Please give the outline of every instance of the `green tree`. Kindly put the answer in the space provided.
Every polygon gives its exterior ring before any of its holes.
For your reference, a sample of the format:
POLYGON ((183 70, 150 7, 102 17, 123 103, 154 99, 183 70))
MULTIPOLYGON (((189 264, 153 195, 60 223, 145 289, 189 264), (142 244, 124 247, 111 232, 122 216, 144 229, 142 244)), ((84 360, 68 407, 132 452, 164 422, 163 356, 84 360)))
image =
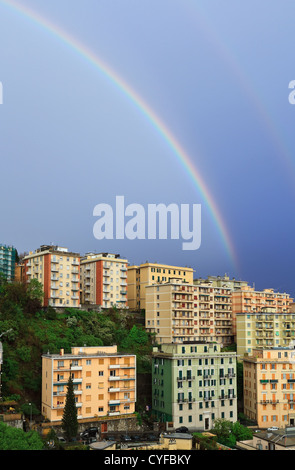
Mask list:
POLYGON ((215 419, 213 430, 217 437, 217 441, 221 444, 225 445, 229 447, 234 447, 237 441, 251 439, 253 435, 252 431, 246 427, 242 425, 239 421, 233 423, 225 419, 215 419))
POLYGON ((228 445, 228 441, 230 437, 232 430, 232 422, 225 419, 219 418, 214 421, 213 431, 217 436, 217 441, 222 444, 227 445, 228 445))
POLYGON ((234 435, 237 441, 247 440, 252 439, 253 435, 253 433, 250 429, 245 426, 244 426, 238 421, 232 424, 232 432, 234 435))
POLYGON ((78 429, 77 408, 76 408, 72 376, 70 375, 67 386, 67 392, 65 405, 63 414, 62 423, 62 427, 65 432, 67 440, 71 440, 72 438, 76 437, 78 429))
POLYGON ((36 431, 25 432, 21 429, 19 429, 9 426, 2 422, 0 422, 0 450, 43 450, 44 446, 42 439, 36 431))
POLYGON ((26 287, 27 295, 31 300, 36 300, 40 302, 42 302, 42 301, 44 297, 43 287, 41 283, 36 279, 33 278, 28 282, 26 287))

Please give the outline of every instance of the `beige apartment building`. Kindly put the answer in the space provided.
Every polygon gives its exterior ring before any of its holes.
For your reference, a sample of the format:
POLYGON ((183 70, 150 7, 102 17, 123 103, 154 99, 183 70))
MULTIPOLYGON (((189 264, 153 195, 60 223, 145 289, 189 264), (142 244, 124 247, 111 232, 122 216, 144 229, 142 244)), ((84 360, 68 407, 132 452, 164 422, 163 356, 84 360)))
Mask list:
POLYGON ((234 343, 232 311, 232 291, 230 287, 215 287, 206 283, 198 283, 194 285, 194 335, 198 341, 215 342, 226 345, 234 343))
POLYGON ((119 254, 103 253, 96 254, 92 253, 88 253, 80 260, 81 288, 81 303, 84 305, 98 305, 104 308, 110 308, 115 305, 120 308, 127 307, 127 268, 128 260, 120 258, 119 254))
POLYGON ((231 290, 240 289, 241 287, 248 286, 248 282, 246 281, 238 280, 234 278, 230 279, 230 277, 226 274, 223 276, 209 276, 206 278, 199 278, 194 280, 194 284, 199 285, 206 285, 210 287, 226 288, 230 288, 231 290))
POLYGON ((180 279, 170 279, 170 282, 152 285, 146 287, 146 301, 145 324, 148 331, 156 334, 157 342, 162 343, 192 341, 217 342, 223 345, 232 344, 233 338, 231 304, 231 290, 228 288, 216 288, 205 285, 195 285, 192 283, 185 283, 180 279))
POLYGON ((194 271, 192 268, 167 265, 164 264, 152 263, 147 262, 138 266, 128 266, 127 276, 128 282, 128 304, 130 309, 138 310, 141 309, 146 309, 146 286, 154 284, 170 282, 171 279, 179 279, 189 284, 193 284, 193 275, 194 271))
POLYGON ((241 359, 244 354, 252 354, 253 349, 261 348, 280 347, 288 347, 291 341, 295 339, 295 313, 279 312, 274 308, 266 307, 259 312, 237 313, 236 316, 236 327, 237 349, 238 355, 241 359))
POLYGON ((74 347, 68 355, 61 349, 60 354, 43 354, 42 359, 42 415, 51 422, 61 422, 65 404, 69 377, 71 374, 73 380, 75 397, 78 414, 78 420, 91 419, 95 420, 100 417, 124 416, 134 413, 136 398, 136 355, 118 353, 116 345, 112 346, 84 347, 74 347))
POLYGON ((170 282, 146 286, 146 299, 145 326, 148 331, 156 334, 157 341, 160 343, 177 343, 185 341, 194 341, 194 284, 185 283, 180 279, 170 279, 170 282))
POLYGON ((295 351, 294 346, 292 343, 289 348, 277 347, 279 348, 257 349, 253 350, 252 354, 243 358, 244 370, 244 414, 251 419, 256 421, 259 428, 263 428, 276 427, 281 428, 295 425, 295 351))
POLYGON ((23 260, 24 268, 24 278, 26 282, 36 278, 43 286, 44 296, 43 305, 57 307, 80 307, 80 255, 77 253, 69 252, 67 248, 49 245, 43 245, 34 252, 30 252, 23 260))

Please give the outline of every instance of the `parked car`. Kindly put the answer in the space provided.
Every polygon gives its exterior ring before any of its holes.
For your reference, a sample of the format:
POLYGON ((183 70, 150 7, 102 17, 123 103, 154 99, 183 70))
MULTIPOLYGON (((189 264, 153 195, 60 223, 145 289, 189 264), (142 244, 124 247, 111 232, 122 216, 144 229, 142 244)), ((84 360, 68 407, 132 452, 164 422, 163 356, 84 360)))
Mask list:
POLYGON ((147 437, 147 440, 152 441, 157 441, 158 439, 159 438, 155 435, 153 434, 149 434, 145 437, 147 437))
POLYGON ((118 438, 114 435, 111 435, 107 434, 106 440, 111 441, 117 441, 118 438))
POLYGON ((132 441, 139 442, 143 439, 142 438, 140 435, 132 435, 131 437, 132 441))
POLYGON ((61 436, 57 436, 57 438, 59 442, 66 443, 66 439, 65 438, 61 436))
POLYGON ((177 433, 188 433, 188 428, 184 426, 182 426, 178 428, 175 430, 177 433))
POLYGON ((98 432, 98 427, 90 427, 80 433, 80 437, 83 439, 86 439, 92 437, 96 437, 96 435, 98 432))
POLYGON ((122 436, 121 434, 120 440, 121 438, 121 442, 127 442, 131 441, 131 437, 129 435, 125 434, 123 434, 122 436))

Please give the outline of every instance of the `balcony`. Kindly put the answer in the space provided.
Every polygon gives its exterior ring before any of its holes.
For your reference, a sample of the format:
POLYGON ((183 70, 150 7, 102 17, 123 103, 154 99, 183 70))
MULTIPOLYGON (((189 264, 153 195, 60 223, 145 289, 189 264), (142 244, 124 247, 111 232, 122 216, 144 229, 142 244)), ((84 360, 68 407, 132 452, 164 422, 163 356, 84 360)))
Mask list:
POLYGON ((121 375, 123 376, 109 376, 108 379, 110 381, 120 381, 131 380, 135 380, 135 376, 121 375))

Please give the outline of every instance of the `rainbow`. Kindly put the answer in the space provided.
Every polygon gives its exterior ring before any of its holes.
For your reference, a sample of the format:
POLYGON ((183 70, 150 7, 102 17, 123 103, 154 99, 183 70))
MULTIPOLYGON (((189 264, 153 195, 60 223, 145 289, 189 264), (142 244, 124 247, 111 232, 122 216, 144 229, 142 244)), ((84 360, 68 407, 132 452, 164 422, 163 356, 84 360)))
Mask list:
POLYGON ((195 166, 192 160, 165 124, 147 103, 116 73, 111 68, 89 49, 70 34, 29 8, 13 0, 0 0, 0 3, 37 24, 66 44, 72 49, 97 68, 113 85, 119 89, 146 118, 163 138, 196 186, 204 199, 220 235, 227 252, 236 270, 238 266, 238 262, 233 243, 228 230, 225 224, 219 209, 206 184, 200 173, 195 166))
MULTIPOLYGON (((261 99, 250 80, 249 74, 245 73, 239 60, 224 42, 217 33, 216 29, 210 23, 207 15, 204 14, 203 9, 200 4, 194 0, 188 0, 183 3, 183 7, 187 9, 187 15, 198 31, 202 30, 207 39, 212 43, 214 51, 218 55, 231 71, 235 77, 240 87, 246 95, 255 110, 257 118, 259 118, 265 129, 269 138, 272 139, 273 145, 279 155, 280 163, 283 157, 286 168, 285 175, 289 180, 290 188, 294 193, 294 158, 285 144, 284 139, 274 121, 269 110, 267 110, 267 106, 261 99)), ((287 85, 286 85, 286 98, 288 94, 287 85)))

